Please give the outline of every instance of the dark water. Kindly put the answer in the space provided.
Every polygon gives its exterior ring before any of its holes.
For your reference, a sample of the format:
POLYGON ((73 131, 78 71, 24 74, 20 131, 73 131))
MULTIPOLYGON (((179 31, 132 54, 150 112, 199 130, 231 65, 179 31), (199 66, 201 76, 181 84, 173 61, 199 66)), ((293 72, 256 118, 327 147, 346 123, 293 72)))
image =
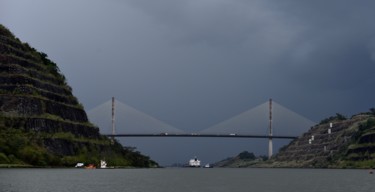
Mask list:
POLYGON ((135 192, 234 192, 238 191, 269 192, 321 192, 325 191, 330 192, 366 192, 375 191, 375 175, 370 175, 367 170, 334 170, 312 169, 211 169, 206 169, 200 168, 192 169, 186 168, 176 169, 168 168, 166 169, 108 169, 104 170, 66 169, 0 169, 0 192, 101 192, 110 192, 114 191, 135 192))

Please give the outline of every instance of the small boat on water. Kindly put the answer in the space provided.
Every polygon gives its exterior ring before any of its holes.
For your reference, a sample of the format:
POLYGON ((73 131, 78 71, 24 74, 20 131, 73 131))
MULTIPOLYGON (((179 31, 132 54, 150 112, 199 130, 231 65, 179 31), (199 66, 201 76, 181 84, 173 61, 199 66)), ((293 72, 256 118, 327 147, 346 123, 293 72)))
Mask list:
MULTIPOLYGON (((98 167, 94 164, 88 164, 86 167, 84 163, 78 163, 74 166, 77 168, 93 169, 95 169, 98 167)), ((100 164, 99 164, 98 168, 103 169, 112 168, 114 167, 109 167, 107 166, 107 162, 104 160, 100 160, 100 164)))
POLYGON ((209 164, 207 164, 203 167, 206 168, 211 168, 213 167, 209 164))
POLYGON ((196 158, 198 157, 193 158, 195 159, 190 159, 189 162, 188 166, 191 167, 200 167, 201 166, 200 162, 201 161, 196 158))
POLYGON ((96 169, 96 166, 93 164, 87 164, 89 165, 85 166, 85 169, 96 169))
POLYGON ((77 163, 75 166, 75 168, 83 168, 84 167, 84 163, 77 163))
POLYGON ((106 161, 102 160, 100 162, 100 168, 104 169, 107 168, 107 164, 106 161))

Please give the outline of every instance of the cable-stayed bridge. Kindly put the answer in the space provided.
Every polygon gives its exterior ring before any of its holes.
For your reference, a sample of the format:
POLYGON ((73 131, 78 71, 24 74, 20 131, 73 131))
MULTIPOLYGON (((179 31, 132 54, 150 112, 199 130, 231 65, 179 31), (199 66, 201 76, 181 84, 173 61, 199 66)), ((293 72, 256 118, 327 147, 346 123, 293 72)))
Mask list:
POLYGON ((110 100, 89 111, 88 114, 91 121, 100 127, 101 133, 110 137, 205 137, 228 138, 260 138, 269 139, 269 156, 272 156, 272 139, 293 139, 315 124, 315 123, 300 115, 286 108, 275 102, 272 102, 272 108, 270 101, 248 110, 229 119, 198 132, 190 133, 174 127, 155 118, 136 109, 117 100, 110 100), (112 116, 111 110, 116 115, 112 116), (271 130, 271 123, 274 128, 271 130))

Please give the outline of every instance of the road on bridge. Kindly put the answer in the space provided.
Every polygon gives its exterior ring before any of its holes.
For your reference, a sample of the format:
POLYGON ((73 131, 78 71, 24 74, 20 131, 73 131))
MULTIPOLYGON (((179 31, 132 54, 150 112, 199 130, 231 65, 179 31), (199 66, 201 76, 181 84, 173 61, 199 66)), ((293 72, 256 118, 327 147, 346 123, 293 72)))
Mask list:
POLYGON ((258 138, 277 139, 295 139, 298 137, 296 136, 286 136, 276 135, 272 136, 266 135, 256 135, 236 134, 199 134, 195 133, 187 134, 174 134, 166 133, 163 133, 159 134, 104 134, 104 136, 113 137, 209 137, 228 138, 258 138))

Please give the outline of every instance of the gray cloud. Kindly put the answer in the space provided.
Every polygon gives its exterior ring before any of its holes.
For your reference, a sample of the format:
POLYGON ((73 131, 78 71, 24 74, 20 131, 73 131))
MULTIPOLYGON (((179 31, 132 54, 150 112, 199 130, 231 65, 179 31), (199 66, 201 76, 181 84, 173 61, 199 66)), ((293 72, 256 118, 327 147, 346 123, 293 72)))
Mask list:
POLYGON ((313 81, 312 86, 323 87, 330 89, 350 89, 357 86, 367 80, 373 73, 375 68, 371 59, 371 51, 368 47, 375 33, 375 27, 371 24, 375 14, 371 12, 369 7, 374 7, 374 2, 358 3, 353 1, 342 3, 342 1, 331 1, 322 3, 311 2, 298 7, 300 11, 292 13, 305 23, 305 31, 299 35, 302 37, 290 52, 291 58, 292 59, 288 60, 295 73, 300 74, 295 78, 308 77, 302 83, 313 81))
POLYGON ((151 1, 139 0, 117 1, 64 1, 22 0, 18 1, 0 0, 0 22, 9 28, 23 41, 46 53, 57 63, 73 88, 75 94, 88 110, 115 96, 119 100, 180 129, 195 131, 209 127, 256 106, 270 98, 296 112, 316 121, 338 112, 349 115, 366 110, 374 105, 373 93, 375 66, 375 25, 373 25, 375 2, 369 0, 359 1, 344 0, 314 1, 236 0, 232 1, 218 0, 183 0, 179 1, 169 0, 151 1))

